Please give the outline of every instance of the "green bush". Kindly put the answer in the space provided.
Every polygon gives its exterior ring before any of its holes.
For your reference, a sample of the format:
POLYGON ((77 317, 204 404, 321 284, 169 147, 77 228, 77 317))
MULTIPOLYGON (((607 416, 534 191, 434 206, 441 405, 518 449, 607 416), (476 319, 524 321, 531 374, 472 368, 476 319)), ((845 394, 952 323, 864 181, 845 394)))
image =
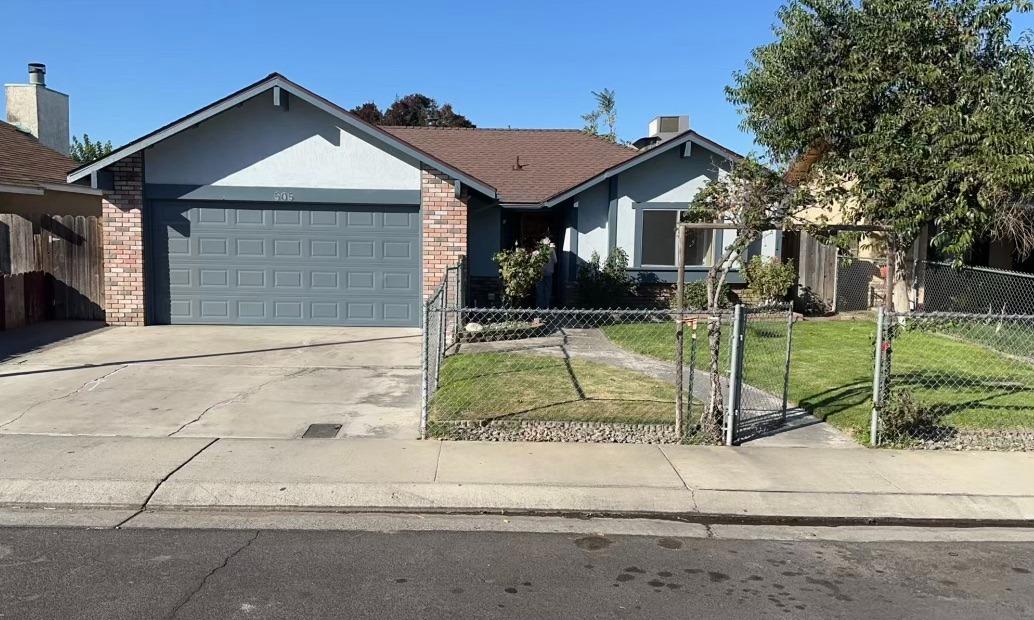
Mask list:
MULTIPOLYGON (((706 281, 700 281, 688 282, 684 285, 683 294, 683 309, 688 310, 705 310, 708 308, 707 299, 707 288, 706 281)), ((719 300, 719 308, 725 308, 729 306, 729 286, 724 284, 718 296, 719 300)), ((670 307, 673 310, 677 309, 677 295, 673 286, 670 307)))
POLYGON ((894 440, 907 440, 923 433, 937 426, 940 415, 936 409, 924 406, 915 399, 911 392, 897 391, 891 394, 882 408, 880 417, 881 427, 881 434, 894 440))
POLYGON ((621 249, 616 247, 602 263, 598 253, 593 252, 589 261, 580 268, 578 278, 578 294, 579 306, 587 308, 602 308, 611 307, 636 293, 635 281, 628 275, 628 255, 621 249))
POLYGON ((791 261, 783 262, 777 258, 766 258, 759 256, 754 256, 747 264, 744 269, 744 276, 747 286, 759 296, 762 302, 770 302, 783 301, 796 281, 797 276, 791 261))
POLYGON ((494 256, 494 260, 500 267, 499 271, 503 286, 504 297, 509 305, 515 305, 525 301, 530 297, 538 282, 542 279, 545 267, 554 248, 550 242, 543 240, 532 252, 518 246, 511 250, 504 250, 499 252, 494 256))

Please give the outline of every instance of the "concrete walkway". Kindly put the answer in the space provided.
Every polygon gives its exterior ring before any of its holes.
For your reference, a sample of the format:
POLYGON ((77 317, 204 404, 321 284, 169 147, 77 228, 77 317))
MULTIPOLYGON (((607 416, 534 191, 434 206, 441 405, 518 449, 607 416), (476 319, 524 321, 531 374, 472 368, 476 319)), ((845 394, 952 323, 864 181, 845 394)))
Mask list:
POLYGON ((756 521, 814 523, 926 522, 999 525, 1034 524, 1034 454, 773 448, 376 440, 149 438, 124 438, 0 435, 0 523, 9 523, 48 506, 105 510, 109 519, 128 518, 141 510, 215 509, 332 511, 493 512, 637 515, 714 522, 756 521))

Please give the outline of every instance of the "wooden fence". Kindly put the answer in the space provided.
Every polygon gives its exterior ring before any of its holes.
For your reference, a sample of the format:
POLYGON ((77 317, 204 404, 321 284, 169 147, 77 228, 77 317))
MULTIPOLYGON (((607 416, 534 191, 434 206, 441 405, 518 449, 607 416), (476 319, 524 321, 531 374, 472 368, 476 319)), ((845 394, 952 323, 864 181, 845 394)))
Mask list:
POLYGON ((46 319, 104 320, 103 275, 103 246, 101 222, 98 217, 45 215, 30 219, 19 215, 0 214, 0 277, 4 294, 0 298, 0 317, 3 321, 2 329, 46 319))
POLYGON ((797 304, 801 310, 811 312, 830 312, 835 311, 837 292, 837 248, 824 244, 806 232, 802 231, 799 234, 798 277, 797 304))

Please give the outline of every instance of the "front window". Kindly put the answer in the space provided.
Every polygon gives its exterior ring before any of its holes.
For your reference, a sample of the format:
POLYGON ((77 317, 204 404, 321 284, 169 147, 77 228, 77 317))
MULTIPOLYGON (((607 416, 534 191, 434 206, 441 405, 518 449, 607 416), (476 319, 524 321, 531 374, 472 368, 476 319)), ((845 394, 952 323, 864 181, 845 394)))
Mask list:
MULTIPOLYGON (((676 228, 679 210, 647 209, 642 212, 642 226, 640 232, 640 264, 644 267, 675 267, 676 245, 676 228)), ((711 252, 712 230, 690 230, 687 235, 684 255, 686 266, 708 266, 711 261, 711 252)))

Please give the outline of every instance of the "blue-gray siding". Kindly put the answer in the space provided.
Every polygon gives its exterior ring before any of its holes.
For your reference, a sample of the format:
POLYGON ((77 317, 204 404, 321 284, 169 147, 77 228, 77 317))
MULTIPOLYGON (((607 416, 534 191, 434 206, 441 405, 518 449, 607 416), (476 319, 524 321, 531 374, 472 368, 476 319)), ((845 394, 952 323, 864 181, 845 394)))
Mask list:
POLYGON ((158 323, 186 323, 299 325, 414 326, 419 324, 420 287, 420 220, 418 207, 359 205, 274 205, 172 201, 151 203, 152 320, 158 323))

